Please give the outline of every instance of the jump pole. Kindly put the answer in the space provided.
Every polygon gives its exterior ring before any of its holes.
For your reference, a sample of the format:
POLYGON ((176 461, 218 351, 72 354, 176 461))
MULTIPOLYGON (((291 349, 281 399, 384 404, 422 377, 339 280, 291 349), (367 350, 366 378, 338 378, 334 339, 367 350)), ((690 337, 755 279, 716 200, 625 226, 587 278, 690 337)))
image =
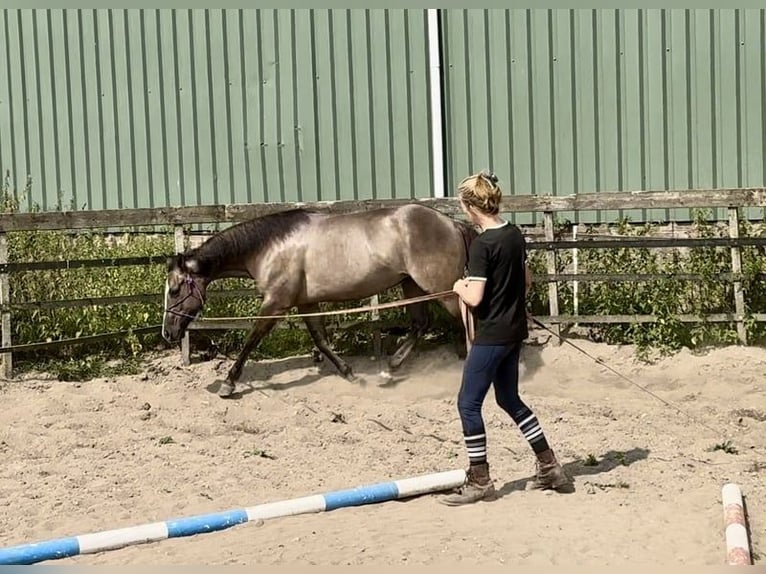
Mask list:
POLYGON ((727 483, 722 488, 722 500, 724 519, 726 547, 727 552, 726 559, 728 565, 752 565, 749 545, 743 501, 740 486, 733 483, 727 483))
POLYGON ((141 544, 223 530, 243 523, 302 514, 326 512, 345 507, 358 506, 413 497, 428 493, 453 489, 462 485, 466 477, 465 470, 460 469, 365 485, 347 489, 209 514, 196 515, 159 522, 19 545, 0 549, 0 565, 27 565, 85 554, 91 554, 141 544))

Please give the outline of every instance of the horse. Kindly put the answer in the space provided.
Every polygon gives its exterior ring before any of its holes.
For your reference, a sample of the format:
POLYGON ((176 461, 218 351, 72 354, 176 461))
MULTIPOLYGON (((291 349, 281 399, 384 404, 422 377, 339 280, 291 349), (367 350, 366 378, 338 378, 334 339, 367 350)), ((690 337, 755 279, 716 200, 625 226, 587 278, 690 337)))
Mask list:
MULTIPOLYGON (((426 205, 410 203, 398 206, 335 214, 302 208, 283 210, 241 222, 213 235, 196 248, 168 257, 162 335, 169 344, 177 343, 204 308, 207 287, 212 281, 229 277, 252 278, 263 299, 258 315, 269 317, 256 320, 241 350, 218 390, 221 398, 231 397, 248 356, 279 321, 279 317, 295 307, 301 315, 318 313, 320 303, 335 303, 367 298, 398 285, 407 299, 451 290, 455 281, 465 274, 470 243, 478 233, 473 226, 426 205)), ((430 326, 427 300, 406 305, 410 323, 406 338, 389 360, 389 369, 396 370, 430 326)), ((303 318, 315 346, 347 380, 356 380, 352 368, 329 347, 323 317, 315 315, 303 318)), ((438 298, 440 304, 457 320, 462 320, 459 297, 438 298)), ((459 329, 460 341, 464 342, 464 331, 459 329)))

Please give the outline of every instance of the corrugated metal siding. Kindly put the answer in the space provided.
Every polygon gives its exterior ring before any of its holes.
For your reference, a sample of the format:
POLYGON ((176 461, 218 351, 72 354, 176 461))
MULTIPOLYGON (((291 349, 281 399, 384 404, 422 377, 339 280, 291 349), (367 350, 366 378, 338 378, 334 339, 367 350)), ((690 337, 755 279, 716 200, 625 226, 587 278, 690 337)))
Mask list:
MULTIPOLYGON (((766 23, 765 10, 658 10, 621 9, 481 10, 445 10, 443 16, 446 83, 446 113, 447 181, 450 194, 463 176, 488 166, 496 170, 507 194, 566 194, 586 192, 763 186, 766 167, 766 23)), ((643 220, 687 217, 687 210, 651 210, 647 212, 582 214, 579 221, 590 222, 626 215, 643 220)), ((532 217, 520 216, 518 222, 530 222, 532 217)), ((576 214, 561 214, 575 220, 576 214)))
POLYGON ((22 191, 28 174, 32 179, 31 193, 22 205, 52 209, 60 193, 65 207, 92 209, 212 203, 406 197, 425 197, 431 194, 428 62, 426 20, 424 10, 66 10, 2 10, 0 29, 0 171, 9 171, 11 188, 22 191))

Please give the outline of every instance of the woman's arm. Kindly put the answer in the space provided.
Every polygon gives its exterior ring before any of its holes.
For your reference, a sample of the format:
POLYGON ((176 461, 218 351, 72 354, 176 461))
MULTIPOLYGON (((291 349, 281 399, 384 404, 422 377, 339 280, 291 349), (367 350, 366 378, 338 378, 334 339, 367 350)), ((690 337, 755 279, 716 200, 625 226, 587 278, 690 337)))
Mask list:
POLYGON ((481 303, 484 293, 486 281, 467 278, 457 279, 453 286, 453 290, 468 306, 475 307, 481 303))

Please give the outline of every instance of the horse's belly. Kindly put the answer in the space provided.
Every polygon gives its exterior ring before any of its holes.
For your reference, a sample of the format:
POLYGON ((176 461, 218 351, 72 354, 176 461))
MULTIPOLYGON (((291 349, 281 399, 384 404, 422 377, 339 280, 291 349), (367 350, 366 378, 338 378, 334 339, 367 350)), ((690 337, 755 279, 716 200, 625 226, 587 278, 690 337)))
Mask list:
POLYGON ((305 276, 305 296, 310 301, 344 301, 368 297, 386 289, 402 280, 406 276, 400 266, 388 261, 383 261, 374 256, 360 257, 345 257, 340 253, 336 253, 336 257, 325 261, 323 265, 315 264, 308 266, 305 276))
POLYGON ((304 295, 306 302, 317 301, 345 301, 365 298, 381 292, 398 283, 404 278, 405 274, 386 274, 367 275, 339 274, 324 277, 319 281, 307 281, 304 295))

